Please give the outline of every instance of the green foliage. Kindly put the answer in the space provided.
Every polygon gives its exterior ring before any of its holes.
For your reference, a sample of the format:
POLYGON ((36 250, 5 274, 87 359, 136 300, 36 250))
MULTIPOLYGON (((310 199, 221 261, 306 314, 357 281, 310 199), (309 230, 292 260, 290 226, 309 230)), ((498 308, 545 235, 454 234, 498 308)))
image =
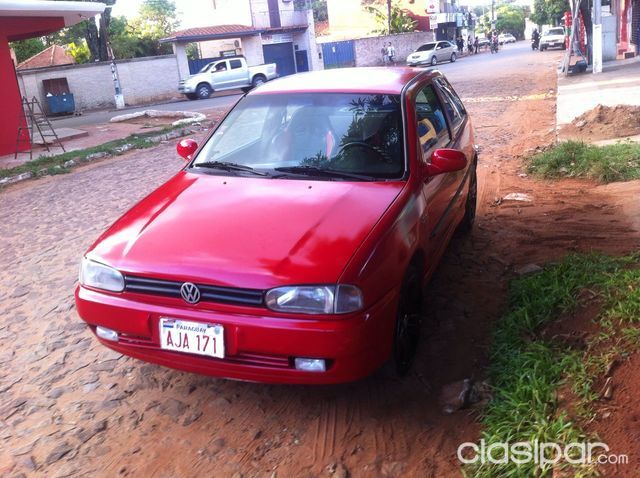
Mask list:
MULTIPOLYGON (((170 0, 145 0, 141 5, 138 15, 129 21, 124 16, 112 17, 106 13, 101 30, 97 31, 94 20, 84 21, 46 37, 48 45, 54 44, 61 45, 73 44, 78 49, 84 41, 90 52, 90 57, 87 61, 100 57, 105 60, 101 52, 106 51, 106 45, 102 45, 108 37, 115 59, 125 59, 166 54, 171 53, 172 49, 170 44, 160 44, 159 40, 170 35, 180 23, 176 19, 176 10, 175 3, 170 0)), ((113 5, 116 0, 107 0, 106 4, 113 5)), ((78 51, 80 57, 84 62, 83 52, 78 51)))
POLYGON ((391 34, 397 34, 401 33, 414 32, 417 26, 417 22, 412 19, 405 11, 396 6, 391 6, 391 23, 389 32, 388 16, 386 8, 382 10, 371 5, 364 5, 363 8, 368 12, 374 16, 380 28, 374 32, 382 35, 391 34))
POLYGON ((15 51, 17 62, 20 63, 28 59, 44 50, 46 46, 42 39, 38 38, 30 38, 32 39, 23 40, 10 43, 10 47, 15 51))
POLYGON ((510 5, 500 5, 496 11, 496 30, 501 33, 510 33, 519 39, 524 38, 525 20, 525 10, 521 7, 510 5))
POLYGON ((327 0, 294 0, 294 8, 298 10, 311 9, 313 12, 313 17, 316 22, 328 20, 327 0))
MULTIPOLYGON (((640 294, 636 292, 640 283, 640 254, 616 258, 593 254, 569 256, 559 263, 548 266, 540 273, 524 277, 513 282, 510 293, 510 309, 495 330, 491 351, 490 377, 494 397, 485 411, 482 421, 484 428, 483 435, 487 448, 496 443, 535 442, 552 442, 560 445, 587 439, 582 431, 559 406, 557 390, 566 383, 578 399, 577 408, 587 409, 597 396, 591 387, 595 377, 601 376, 612 356, 620 352, 620 341, 626 339, 628 350, 638 346, 637 314, 640 309, 640 294), (572 349, 567 344, 543 336, 540 332, 562 314, 570 314, 580 306, 584 290, 595 291, 602 300, 601 313, 598 320, 608 341, 598 340, 598 353, 591 349, 597 338, 587 344, 586 350, 572 349)), ((487 464, 467 467, 465 474, 480 478, 513 477, 550 477, 555 474, 551 467, 533 463, 517 464, 511 463, 497 465, 487 464)), ((570 476, 594 476, 594 470, 581 464, 570 476)))
POLYGON ((76 63, 86 63, 90 61, 91 54, 86 42, 83 38, 76 43, 72 42, 67 45, 66 50, 74 59, 76 63))
POLYGON ((135 34, 141 38, 157 40, 168 36, 179 26, 179 21, 175 19, 176 15, 176 10, 175 3, 170 0, 145 0, 140 7, 139 14, 131 21, 130 26, 135 34))
POLYGON ((198 44, 196 43, 190 43, 186 46, 185 50, 187 57, 191 60, 195 60, 200 58, 200 52, 198 48, 198 44))
POLYGON ((534 0, 533 8, 533 12, 530 17, 532 21, 538 25, 545 25, 547 24, 558 25, 565 11, 570 11, 569 0, 534 0))
POLYGON ((632 143, 621 143, 599 147, 581 142, 570 141, 560 143, 552 148, 534 156, 528 160, 528 171, 538 176, 545 178, 578 177, 592 179, 605 183, 640 179, 640 145, 632 143))

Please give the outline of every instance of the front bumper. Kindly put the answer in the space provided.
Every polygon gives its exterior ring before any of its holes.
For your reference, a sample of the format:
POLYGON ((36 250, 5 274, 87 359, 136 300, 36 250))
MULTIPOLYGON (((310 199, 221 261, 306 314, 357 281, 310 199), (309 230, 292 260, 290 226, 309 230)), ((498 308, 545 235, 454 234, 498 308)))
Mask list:
POLYGON ((88 323, 93 333, 99 325, 119 332, 119 341, 115 342, 99 339, 104 345, 118 352, 149 362, 189 372, 225 378, 262 382, 301 384, 322 384, 350 382, 371 374, 390 357, 398 295, 395 289, 368 310, 338 318, 317 319, 313 318, 284 318, 261 315, 264 310, 257 308, 251 315, 239 312, 202 310, 159 303, 144 302, 120 294, 116 295, 106 294, 78 286, 75 293, 77 310, 81 318, 88 323), (226 356, 223 360, 161 349, 159 335, 159 317, 166 317, 219 324, 224 327, 226 356), (295 357, 326 359, 328 368, 325 372, 309 372, 296 370, 292 363, 295 357))
POLYGON ((562 41, 548 41, 540 42, 540 46, 546 48, 555 48, 564 47, 565 43, 563 39, 562 41))
POLYGON ((196 89, 197 88, 193 85, 186 85, 180 84, 178 88, 178 90, 179 92, 184 94, 195 93, 196 89))

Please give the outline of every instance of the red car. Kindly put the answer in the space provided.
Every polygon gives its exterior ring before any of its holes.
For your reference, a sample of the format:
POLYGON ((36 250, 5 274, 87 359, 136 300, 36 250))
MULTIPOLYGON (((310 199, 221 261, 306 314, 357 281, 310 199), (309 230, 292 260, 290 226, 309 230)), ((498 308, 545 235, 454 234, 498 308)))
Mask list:
POLYGON ((408 371, 418 343, 422 291, 456 230, 470 230, 475 217, 477 157, 470 118, 452 87, 439 72, 412 68, 352 68, 305 73, 268 82, 242 98, 199 147, 191 140, 182 140, 177 150, 189 161, 185 168, 126 213, 99 238, 84 255, 76 295, 77 310, 103 344, 126 355, 189 372, 250 381, 293 383, 334 383, 352 381, 371 374, 388 360, 400 376, 408 371))

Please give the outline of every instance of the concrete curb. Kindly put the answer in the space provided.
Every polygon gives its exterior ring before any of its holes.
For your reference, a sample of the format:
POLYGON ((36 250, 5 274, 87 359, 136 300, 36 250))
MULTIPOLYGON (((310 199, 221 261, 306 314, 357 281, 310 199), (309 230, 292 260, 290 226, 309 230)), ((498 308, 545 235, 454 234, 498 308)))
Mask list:
MULTIPOLYGON (((53 175, 51 170, 55 171, 59 171, 107 157, 117 156, 133 149, 140 149, 129 143, 113 148, 109 152, 105 151, 91 154, 83 158, 70 159, 61 165, 57 165, 49 168, 43 168, 34 173, 29 171, 13 176, 0 179, 0 191, 6 186, 35 178, 53 175)), ((198 131, 188 128, 184 128, 171 131, 167 133, 149 137, 145 139, 145 143, 154 143, 159 144, 164 143, 170 140, 196 133, 198 131)))

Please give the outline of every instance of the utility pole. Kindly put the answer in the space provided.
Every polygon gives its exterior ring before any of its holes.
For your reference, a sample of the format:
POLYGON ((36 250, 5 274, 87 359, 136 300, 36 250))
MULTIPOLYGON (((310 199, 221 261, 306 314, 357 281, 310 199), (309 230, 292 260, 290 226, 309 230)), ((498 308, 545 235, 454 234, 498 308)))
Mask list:
POLYGON ((601 4, 601 0, 593 0, 593 23, 592 27, 593 47, 593 68, 592 70, 594 74, 601 73, 602 71, 602 25, 601 4))
POLYGON ((388 19, 388 33, 390 36, 391 32, 391 0, 387 0, 388 19))
POLYGON ((495 28, 495 0, 492 0, 491 7, 491 29, 494 30, 495 28))

